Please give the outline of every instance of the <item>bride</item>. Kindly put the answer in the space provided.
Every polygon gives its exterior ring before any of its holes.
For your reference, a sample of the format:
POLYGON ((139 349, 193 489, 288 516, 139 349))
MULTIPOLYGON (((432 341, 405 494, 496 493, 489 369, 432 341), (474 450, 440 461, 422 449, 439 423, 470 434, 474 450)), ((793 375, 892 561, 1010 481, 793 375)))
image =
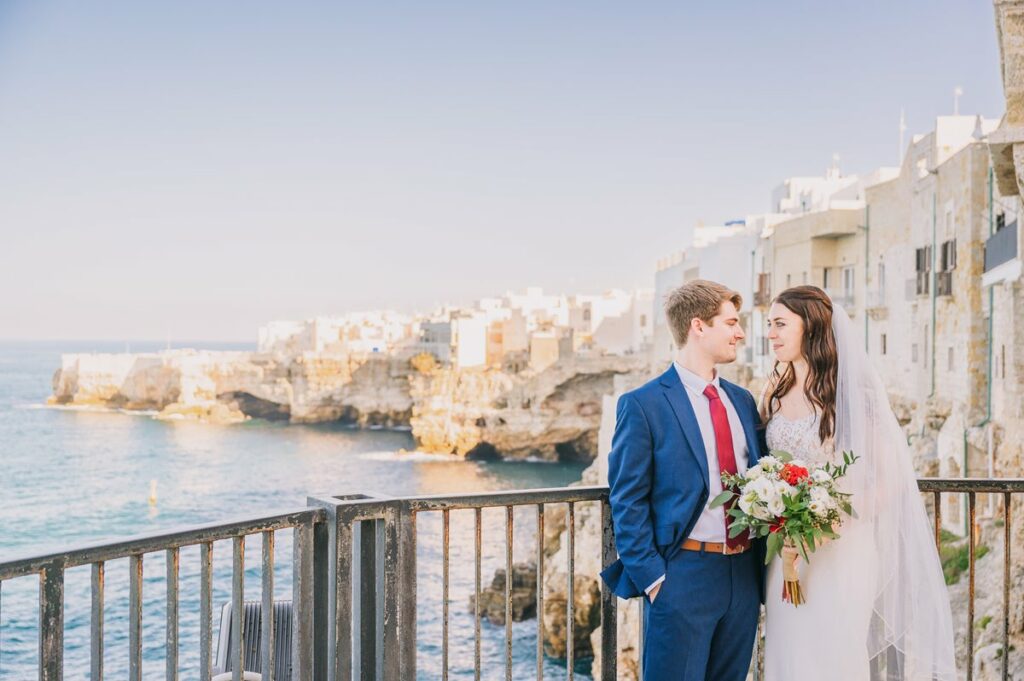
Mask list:
POLYGON ((916 482, 906 438, 891 409, 882 382, 870 364, 847 313, 816 286, 799 286, 782 291, 769 310, 769 335, 777 360, 760 405, 769 449, 782 450, 808 462, 842 461, 842 452, 851 451, 859 457, 839 484, 849 494, 858 518, 847 518, 838 530, 839 538, 817 548, 806 565, 794 550, 788 549, 767 568, 765 681, 865 681, 881 679, 953 681, 956 675, 951 610, 930 524, 916 482), (784 561, 798 567, 806 603, 796 607, 782 599, 784 561))

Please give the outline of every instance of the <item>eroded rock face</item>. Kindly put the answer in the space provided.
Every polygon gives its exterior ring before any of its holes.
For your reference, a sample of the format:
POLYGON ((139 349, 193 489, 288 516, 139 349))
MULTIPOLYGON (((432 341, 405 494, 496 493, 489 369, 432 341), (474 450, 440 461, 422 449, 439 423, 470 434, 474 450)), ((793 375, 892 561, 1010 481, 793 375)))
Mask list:
POLYGON ((553 461, 591 461, 596 455, 603 396, 612 390, 614 377, 625 374, 645 373, 643 362, 634 358, 604 356, 578 359, 554 365, 539 374, 508 374, 498 370, 461 370, 444 368, 412 378, 413 412, 411 426, 421 448, 428 451, 461 454, 473 458, 534 459, 553 461))
POLYGON ((243 352, 205 352, 178 350, 144 355, 65 355, 54 380, 52 403, 154 410, 164 419, 230 423, 252 418, 289 420, 294 423, 338 422, 355 427, 411 428, 419 448, 429 452, 452 453, 478 459, 532 459, 588 462, 596 455, 603 396, 611 391, 616 376, 644 373, 641 359, 613 356, 582 357, 551 366, 540 373, 508 373, 499 369, 456 369, 431 362, 388 355, 355 356, 306 353, 295 357, 243 352))

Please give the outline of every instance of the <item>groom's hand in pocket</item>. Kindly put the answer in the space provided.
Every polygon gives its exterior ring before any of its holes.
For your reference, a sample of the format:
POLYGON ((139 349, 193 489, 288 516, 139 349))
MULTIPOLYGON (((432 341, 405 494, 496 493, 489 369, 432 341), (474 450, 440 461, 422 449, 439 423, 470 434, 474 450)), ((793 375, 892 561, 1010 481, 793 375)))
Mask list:
POLYGON ((648 595, 650 604, 653 604, 663 584, 663 581, 650 590, 648 595))

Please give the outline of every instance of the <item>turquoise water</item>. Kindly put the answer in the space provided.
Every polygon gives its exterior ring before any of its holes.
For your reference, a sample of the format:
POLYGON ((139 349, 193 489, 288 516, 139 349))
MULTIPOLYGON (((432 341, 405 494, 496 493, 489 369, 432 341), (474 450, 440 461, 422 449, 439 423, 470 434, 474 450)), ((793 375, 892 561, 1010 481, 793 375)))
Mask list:
MULTIPOLYGON (((157 422, 147 416, 42 408, 62 352, 124 352, 124 343, 7 343, 0 345, 0 560, 159 530, 289 509, 304 505, 307 494, 369 492, 391 495, 434 494, 561 486, 579 479, 582 467, 564 464, 467 462, 448 457, 402 456, 397 450, 415 448, 410 433, 398 431, 355 431, 332 425, 295 426, 259 421, 233 426, 157 422), (147 501, 155 482, 157 504, 147 501)), ((34 679, 38 656, 38 580, 26 578, 3 583, 0 604, 0 680, 34 679)), ((473 584, 472 512, 452 512, 450 676, 472 679, 472 618, 467 607, 473 584)), ((440 677, 440 518, 428 513, 419 520, 419 678, 440 677)), ((65 679, 88 678, 89 567, 68 570, 65 591, 65 679)), ((151 553, 145 560, 143 645, 145 678, 164 678, 164 555, 151 553)), ((127 560, 107 564, 105 660, 107 678, 125 678, 127 671, 127 560)), ((198 668, 198 549, 183 549, 181 556, 181 679, 195 678, 198 668)), ((489 583, 495 569, 504 565, 504 517, 502 511, 484 512, 484 582, 489 583)), ((514 625, 515 678, 532 676, 535 663, 535 621, 514 625)), ((484 678, 503 678, 503 628, 483 623, 484 678)), ((291 532, 276 533, 275 597, 290 599, 291 532)), ((532 508, 516 514, 515 560, 531 559, 535 551, 532 508)), ((215 608, 230 595, 230 543, 215 545, 215 608)), ((247 541, 247 597, 260 597, 260 538, 247 541)), ((547 660, 548 678, 565 678, 565 667, 547 660)), ((158 344, 133 343, 130 351, 159 350, 158 344)), ((211 349, 248 349, 243 346, 203 344, 211 349)))

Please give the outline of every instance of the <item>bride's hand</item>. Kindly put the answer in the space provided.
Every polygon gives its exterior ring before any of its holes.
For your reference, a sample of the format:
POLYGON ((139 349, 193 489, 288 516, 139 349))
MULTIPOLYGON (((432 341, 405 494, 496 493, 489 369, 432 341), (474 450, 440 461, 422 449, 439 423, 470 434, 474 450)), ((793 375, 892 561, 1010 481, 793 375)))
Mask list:
POLYGON ((798 579, 799 573, 798 567, 801 556, 799 552, 795 546, 784 545, 781 552, 781 556, 783 568, 784 578, 788 581, 794 581, 798 579))

